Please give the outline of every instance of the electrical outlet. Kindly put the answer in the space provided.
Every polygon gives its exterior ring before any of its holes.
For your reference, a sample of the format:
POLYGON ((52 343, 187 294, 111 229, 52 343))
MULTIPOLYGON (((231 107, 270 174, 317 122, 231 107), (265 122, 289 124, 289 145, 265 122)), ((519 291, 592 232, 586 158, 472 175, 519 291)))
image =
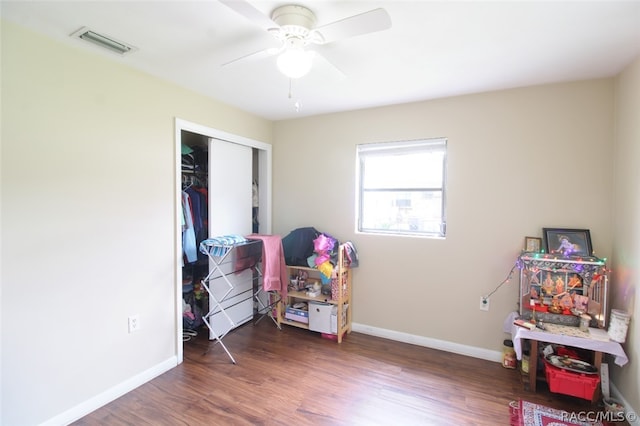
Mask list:
POLYGON ((130 316, 129 315, 128 322, 128 329, 129 333, 132 333, 137 331, 140 330, 141 326, 139 316, 138 314, 130 316))
POLYGON ((487 297, 481 296, 480 301, 480 310, 485 311, 489 311, 490 301, 491 300, 487 297))

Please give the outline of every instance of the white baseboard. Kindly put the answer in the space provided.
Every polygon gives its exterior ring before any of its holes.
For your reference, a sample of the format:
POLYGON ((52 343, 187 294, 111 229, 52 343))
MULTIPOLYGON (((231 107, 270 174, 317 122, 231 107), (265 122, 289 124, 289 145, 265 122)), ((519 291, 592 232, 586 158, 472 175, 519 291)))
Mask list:
POLYGON ((352 323, 352 331, 397 341, 449 352, 497 362, 501 362, 502 358, 502 352, 490 350, 446 341, 442 340, 413 335, 406 333, 364 325, 365 324, 352 323))
POLYGON ((42 423, 41 426, 52 426, 67 425, 79 419, 147 382, 169 370, 177 366, 177 357, 174 356, 144 371, 92 398, 42 423))
POLYGON ((626 419, 631 426, 640 426, 640 420, 637 413, 633 409, 631 405, 624 397, 619 391, 617 387, 612 383, 610 385, 611 397, 624 405, 625 411, 626 419))
MULTIPOLYGON (((490 361, 501 362, 503 354, 499 351, 494 351, 461 344, 404 333, 386 329, 379 328, 357 323, 352 323, 352 331, 400 342, 407 343, 430 348, 473 357, 490 361)), ((629 404, 613 383, 610 383, 612 397, 622 403, 626 409, 627 420, 631 426, 640 426, 640 420, 629 404)))

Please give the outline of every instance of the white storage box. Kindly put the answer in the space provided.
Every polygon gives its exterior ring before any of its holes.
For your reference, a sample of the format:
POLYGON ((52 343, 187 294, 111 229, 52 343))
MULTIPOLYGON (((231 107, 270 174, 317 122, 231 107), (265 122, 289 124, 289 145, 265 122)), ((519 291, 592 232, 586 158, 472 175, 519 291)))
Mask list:
POLYGON ((331 330, 331 320, 332 312, 336 312, 337 308, 335 305, 318 302, 309 302, 309 330, 325 333, 334 333, 336 332, 331 330))
MULTIPOLYGON (((337 334, 338 323, 338 319, 337 315, 338 309, 337 305, 318 302, 309 302, 309 329, 313 331, 324 333, 337 334)), ((346 303, 343 307, 342 320, 344 325, 346 322, 346 315, 348 306, 346 303)))

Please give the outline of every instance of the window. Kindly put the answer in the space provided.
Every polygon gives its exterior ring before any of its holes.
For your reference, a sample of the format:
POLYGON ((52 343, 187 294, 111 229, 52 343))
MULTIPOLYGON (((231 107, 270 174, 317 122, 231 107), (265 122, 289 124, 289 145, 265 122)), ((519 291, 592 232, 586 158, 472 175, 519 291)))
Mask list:
POLYGON ((362 144, 357 146, 357 192, 358 196, 357 209, 357 231, 367 233, 383 233, 387 234, 444 237, 446 232, 445 205, 446 152, 447 140, 442 138, 411 141, 362 144))

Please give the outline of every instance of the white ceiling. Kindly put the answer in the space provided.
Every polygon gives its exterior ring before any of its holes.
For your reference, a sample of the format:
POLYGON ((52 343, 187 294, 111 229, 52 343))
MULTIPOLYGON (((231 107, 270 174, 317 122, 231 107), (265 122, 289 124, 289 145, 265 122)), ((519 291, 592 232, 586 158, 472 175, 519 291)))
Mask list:
MULTIPOLYGON (((273 38, 265 31, 217 0, 197 1, 21 1, 0 2, 2 18, 30 28, 73 46, 102 55, 265 118, 275 120, 548 83, 614 76, 640 54, 640 1, 468 1, 333 1, 305 0, 298 2, 315 11, 318 26, 381 7, 387 10, 393 23, 391 29, 339 41, 315 48, 327 61, 318 61, 308 75, 292 82, 290 91, 289 80, 277 71, 274 57, 259 57, 222 66, 226 62, 273 45, 273 38), (83 26, 138 47, 137 52, 122 56, 68 36, 83 26)), ((291 2, 249 1, 267 16, 274 8, 291 2)))

